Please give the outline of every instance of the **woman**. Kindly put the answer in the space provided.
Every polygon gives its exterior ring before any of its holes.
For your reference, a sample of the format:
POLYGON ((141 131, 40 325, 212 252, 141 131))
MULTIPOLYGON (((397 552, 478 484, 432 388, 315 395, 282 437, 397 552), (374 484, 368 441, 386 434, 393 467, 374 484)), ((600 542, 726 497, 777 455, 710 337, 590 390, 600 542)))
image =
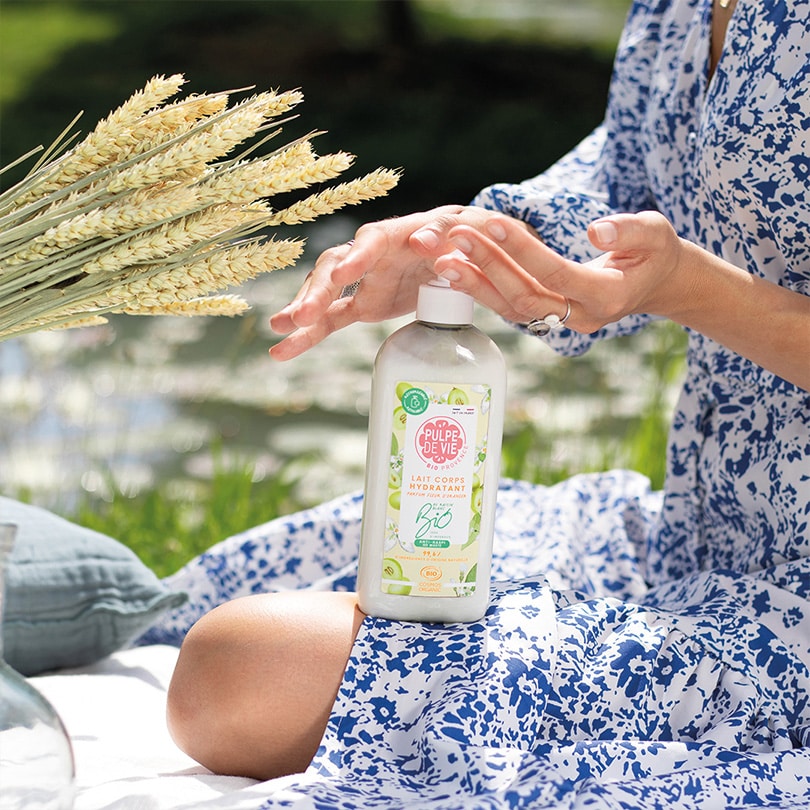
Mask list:
MULTIPOLYGON (((417 285, 437 273, 528 332, 541 333, 560 352, 579 354, 596 340, 636 331, 652 318, 667 317, 689 328, 688 372, 673 424, 663 501, 630 472, 579 477, 549 490, 505 482, 500 495, 492 607, 484 621, 466 626, 412 625, 362 617, 350 593, 312 593, 352 587, 359 498, 345 499, 231 540, 179 573, 172 584, 195 592, 194 608, 171 617, 149 640, 176 638, 206 609, 251 589, 300 591, 228 602, 205 616, 186 638, 170 694, 169 723, 180 746, 212 769, 265 777, 301 772, 284 796, 328 807, 599 807, 806 806, 810 799, 808 740, 810 679, 810 243, 809 75, 810 5, 806 0, 635 0, 622 36, 604 125, 538 179, 485 189, 469 208, 452 206, 360 228, 353 243, 326 251, 294 301, 270 321, 286 337, 270 353, 288 360, 353 321, 385 319, 413 310, 417 285), (248 576, 233 574, 248 557, 248 576), (352 297, 341 289, 360 280, 352 297)), ((282 795, 269 790, 268 806, 280 806, 282 795)))

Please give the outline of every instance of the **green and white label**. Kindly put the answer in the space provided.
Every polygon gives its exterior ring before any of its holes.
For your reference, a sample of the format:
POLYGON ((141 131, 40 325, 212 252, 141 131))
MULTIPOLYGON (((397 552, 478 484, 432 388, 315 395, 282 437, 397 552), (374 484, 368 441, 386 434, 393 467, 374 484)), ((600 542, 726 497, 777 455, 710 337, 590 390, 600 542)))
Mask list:
POLYGON ((399 381, 395 389, 396 404, 393 410, 388 502, 386 520, 386 555, 383 561, 382 590, 388 594, 458 597, 475 591, 478 554, 478 534, 480 529, 491 390, 489 386, 427 382, 399 381))

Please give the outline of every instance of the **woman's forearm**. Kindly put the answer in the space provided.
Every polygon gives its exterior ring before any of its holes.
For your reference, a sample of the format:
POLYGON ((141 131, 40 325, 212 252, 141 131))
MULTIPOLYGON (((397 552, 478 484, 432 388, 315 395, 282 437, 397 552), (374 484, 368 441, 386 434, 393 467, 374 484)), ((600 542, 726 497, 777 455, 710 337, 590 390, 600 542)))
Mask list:
POLYGON ((681 275, 682 294, 670 298, 677 306, 667 313, 668 317, 703 334, 783 378, 810 391, 810 298, 753 275, 703 250, 693 243, 684 241, 683 268, 681 275))

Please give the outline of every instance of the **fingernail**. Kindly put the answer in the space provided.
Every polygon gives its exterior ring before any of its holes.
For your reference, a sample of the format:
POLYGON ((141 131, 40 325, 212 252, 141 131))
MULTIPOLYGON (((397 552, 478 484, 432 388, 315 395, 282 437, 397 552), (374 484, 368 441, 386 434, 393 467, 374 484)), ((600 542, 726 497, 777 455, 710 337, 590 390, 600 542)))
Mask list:
POLYGON ((473 245, 468 239, 464 237, 460 237, 456 236, 451 239, 454 245, 464 254, 470 254, 473 249, 473 245))
POLYGON ((450 282, 457 281, 461 278, 461 274, 457 271, 453 269, 448 269, 439 274, 439 277, 444 279, 450 282))
POLYGON ((411 236, 425 248, 429 250, 433 250, 439 246, 440 242, 439 236, 433 231, 429 229, 423 229, 416 232, 411 236))
POLYGON ((507 232, 504 226, 499 221, 490 221, 486 223, 485 228, 492 238, 498 241, 505 241, 507 237, 507 232))
POLYGON ((613 223, 606 221, 593 223, 594 234, 601 245, 608 246, 614 243, 619 235, 616 227, 613 223))

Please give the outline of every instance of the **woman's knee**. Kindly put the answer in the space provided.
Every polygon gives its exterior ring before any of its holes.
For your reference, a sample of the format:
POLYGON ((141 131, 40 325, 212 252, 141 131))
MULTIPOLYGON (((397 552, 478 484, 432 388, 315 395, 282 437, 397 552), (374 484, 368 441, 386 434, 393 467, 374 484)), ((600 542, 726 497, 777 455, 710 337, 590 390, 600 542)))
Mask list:
POLYGON ((318 748, 362 617, 353 594, 299 591, 246 597, 225 604, 208 613, 190 631, 182 647, 169 690, 167 706, 167 724, 178 747, 212 771, 264 779, 305 770, 318 748))

